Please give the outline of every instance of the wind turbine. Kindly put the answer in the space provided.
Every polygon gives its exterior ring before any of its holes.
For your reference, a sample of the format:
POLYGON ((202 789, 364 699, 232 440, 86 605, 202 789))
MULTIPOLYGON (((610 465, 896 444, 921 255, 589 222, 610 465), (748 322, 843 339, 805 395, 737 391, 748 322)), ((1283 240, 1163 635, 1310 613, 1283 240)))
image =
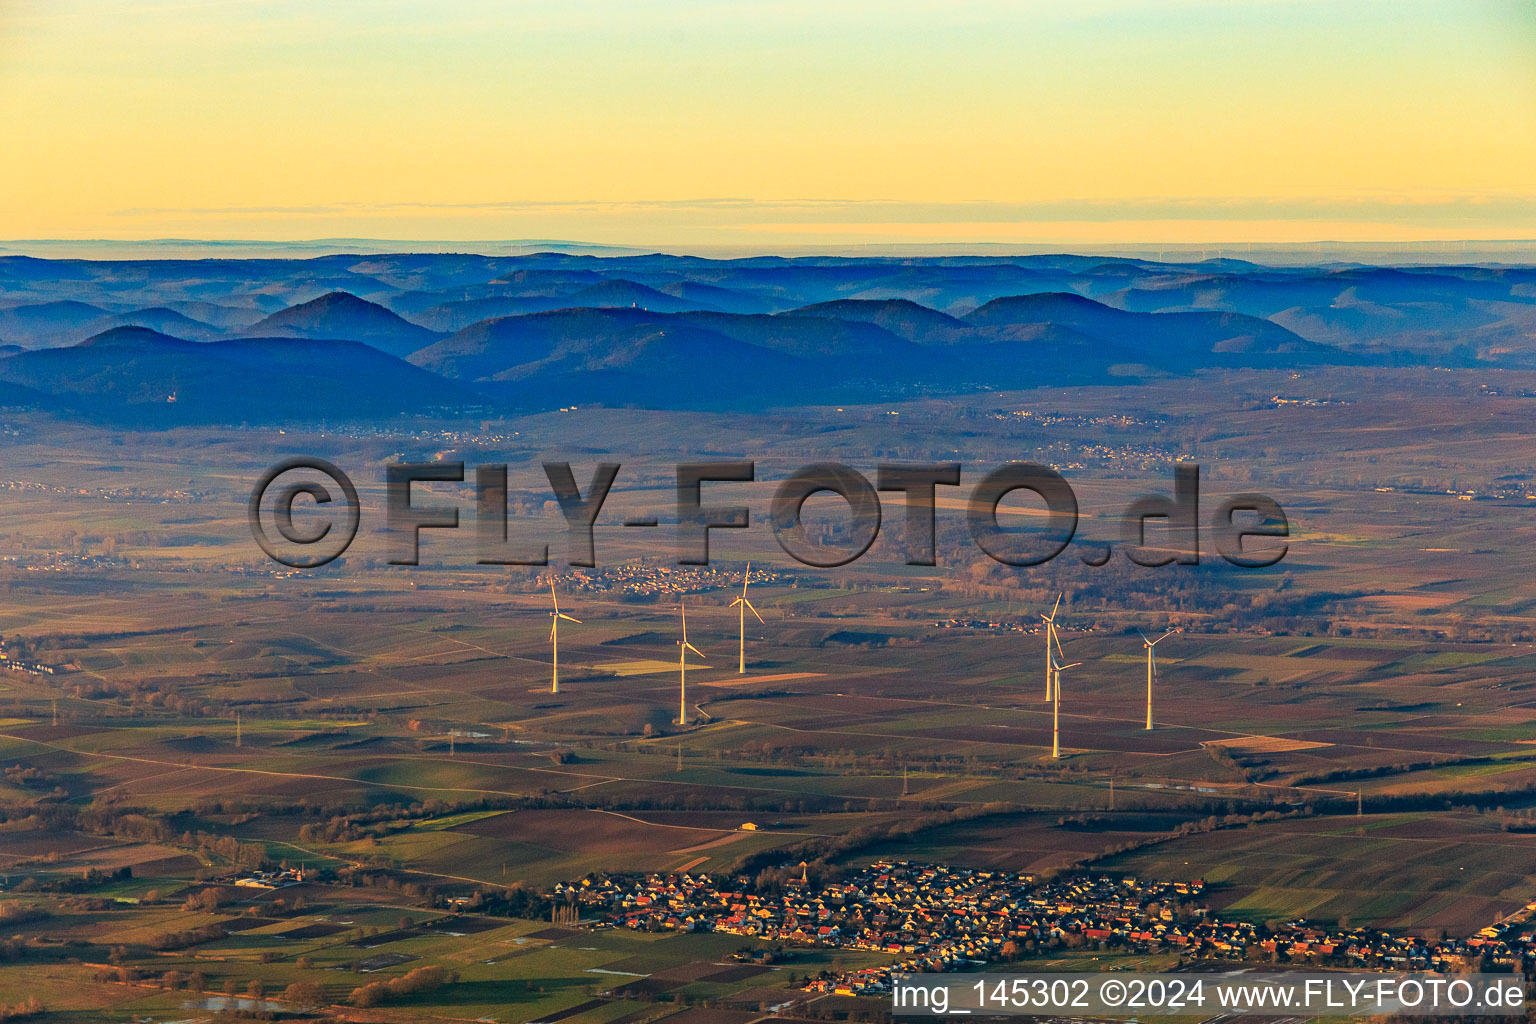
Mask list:
POLYGON ((1138 630, 1143 640, 1147 658, 1146 665, 1147 692, 1146 705, 1146 720, 1145 729, 1149 731, 1153 729, 1153 717, 1152 706, 1153 684, 1156 673, 1155 645, 1178 630, 1170 630, 1155 640, 1150 639, 1138 630))
POLYGON ((678 725, 683 726, 687 725, 686 704, 686 653, 691 650, 702 658, 706 657, 688 641, 686 627, 686 607, 680 600, 680 608, 682 619, 682 639, 678 641, 679 649, 680 695, 680 705, 678 725))
POLYGON ((562 619, 578 623, 582 621, 559 611, 554 581, 550 576, 549 580, 553 609, 551 613, 552 624, 549 636, 552 644, 552 693, 558 693, 558 623, 562 619))
POLYGON ((1051 651, 1053 641, 1059 649, 1059 641, 1056 637, 1055 630, 1055 617, 1063 595, 1059 594, 1050 616, 1041 614, 1042 619, 1046 624, 1046 689, 1045 700, 1050 702, 1053 698, 1054 660, 1051 651))
POLYGON ((1060 759, 1059 734, 1059 722, 1061 691, 1060 675, 1063 670, 1076 667, 1083 663, 1062 664, 1055 657, 1051 657, 1050 662, 1053 680, 1053 734, 1052 757, 1056 759, 1060 759))
POLYGON ((761 616, 746 596, 748 582, 750 577, 750 562, 749 562, 744 576, 741 595, 730 606, 735 607, 739 606, 740 629, 739 674, 745 674, 744 644, 745 636, 745 612, 750 609, 760 623, 765 623, 761 616))

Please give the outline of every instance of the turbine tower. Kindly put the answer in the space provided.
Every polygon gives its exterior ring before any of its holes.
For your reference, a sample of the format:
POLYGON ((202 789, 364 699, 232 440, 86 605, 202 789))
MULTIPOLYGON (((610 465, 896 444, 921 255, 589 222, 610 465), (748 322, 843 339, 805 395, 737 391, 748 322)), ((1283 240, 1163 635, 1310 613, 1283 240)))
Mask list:
POLYGON ((1053 759, 1060 759, 1059 732, 1059 722, 1061 695, 1061 672, 1066 669, 1077 667, 1083 663, 1063 664, 1053 656, 1050 661, 1053 681, 1053 732, 1052 755, 1053 759))
POLYGON ((1155 640, 1150 639, 1138 630, 1143 640, 1146 653, 1146 683, 1147 687, 1146 702, 1146 719, 1145 730, 1150 731, 1154 728, 1152 707, 1153 693, 1153 685, 1156 672, 1155 645, 1165 639, 1177 630, 1170 630, 1155 640))
POLYGON ((549 636, 552 646, 552 682, 551 693, 558 693, 558 624, 561 619, 578 623, 582 621, 561 612, 558 607, 558 601, 555 590, 553 576, 549 580, 553 609, 551 613, 552 624, 549 636))
POLYGON ((747 598, 747 587, 750 576, 750 562, 749 562, 744 576, 741 595, 733 601, 731 606, 739 608, 740 627, 739 674, 745 674, 744 644, 745 640, 745 613, 750 609, 759 622, 765 624, 761 616, 747 598))
POLYGON ((702 658, 706 657, 688 641, 686 627, 686 607, 680 599, 680 608, 682 619, 682 639, 678 641, 679 649, 680 695, 679 717, 677 724, 681 726, 687 726, 686 703, 686 653, 691 650, 702 658))
POLYGON ((1053 681, 1054 677, 1053 658, 1051 651, 1053 642, 1059 647, 1059 641, 1056 637, 1055 628, 1055 618, 1063 595, 1059 594, 1050 616, 1041 614, 1042 619, 1046 624, 1046 689, 1045 700, 1049 703, 1053 698, 1053 681))

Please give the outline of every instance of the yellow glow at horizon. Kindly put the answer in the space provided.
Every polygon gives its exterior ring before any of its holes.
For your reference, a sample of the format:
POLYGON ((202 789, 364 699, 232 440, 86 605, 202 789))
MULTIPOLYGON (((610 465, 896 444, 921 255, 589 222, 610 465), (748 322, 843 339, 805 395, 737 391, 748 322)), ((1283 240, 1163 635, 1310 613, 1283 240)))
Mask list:
POLYGON ((1080 5, 974 2, 811 3, 806 0, 582 0, 549 4, 165 0, 24 0, 0 4, 0 138, 0 238, 301 237, 354 236, 420 239, 553 237, 615 243, 904 240, 1221 241, 1536 237, 1536 7, 1516 2, 1215 3, 1198 0, 1092 0, 1080 5), (877 219, 857 215, 870 200, 886 205, 877 219))

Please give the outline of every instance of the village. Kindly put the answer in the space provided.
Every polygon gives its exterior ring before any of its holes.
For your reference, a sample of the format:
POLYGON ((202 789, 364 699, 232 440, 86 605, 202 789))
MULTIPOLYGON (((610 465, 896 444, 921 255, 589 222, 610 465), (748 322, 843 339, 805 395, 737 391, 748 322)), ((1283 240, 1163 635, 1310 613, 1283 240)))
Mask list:
POLYGON ((1077 876, 1043 879, 1026 874, 883 860, 835 881, 813 882, 804 868, 777 893, 755 892, 751 879, 739 875, 723 885, 705 874, 597 875, 554 887, 553 899, 594 915, 593 926, 666 931, 710 931, 789 945, 830 947, 892 954, 892 962, 806 979, 807 990, 848 995, 876 995, 888 992, 894 979, 904 974, 955 971, 992 962, 1022 960, 1036 953, 1074 949, 1153 954, 1173 952, 1188 960, 1228 960, 1387 970, 1483 971, 1520 970, 1536 953, 1535 903, 1469 937, 1432 939, 1361 928, 1329 928, 1297 919, 1274 929, 1247 921, 1221 920, 1200 902, 1205 882, 1077 876))
MULTIPOLYGON (((707 592, 736 586, 740 579, 739 574, 711 567, 703 568, 676 567, 645 559, 608 568, 566 572, 555 575, 558 586, 575 592, 610 593, 641 597, 653 597, 707 592)), ((796 586, 816 585, 785 572, 759 568, 752 571, 752 582, 761 585, 787 584, 796 586)), ((545 585, 540 580, 533 588, 545 585)))

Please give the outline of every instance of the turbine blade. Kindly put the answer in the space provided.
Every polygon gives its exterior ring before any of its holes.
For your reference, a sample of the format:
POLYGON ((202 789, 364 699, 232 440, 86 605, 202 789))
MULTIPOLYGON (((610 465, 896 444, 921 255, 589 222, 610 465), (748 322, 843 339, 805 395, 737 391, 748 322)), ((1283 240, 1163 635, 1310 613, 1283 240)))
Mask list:
POLYGON ((766 623, 756 608, 748 601, 744 601, 745 607, 753 613, 760 623, 766 623))
POLYGON ((691 651, 704 659, 706 656, 691 644, 685 642, 683 645, 686 649, 691 651))
POLYGON ((552 575, 548 580, 551 592, 552 600, 555 611, 558 612, 558 600, 555 589, 552 575))
POLYGON ((1060 641, 1058 632, 1053 627, 1051 630, 1051 635, 1055 643, 1058 654, 1061 658, 1064 658, 1064 652, 1060 641))
POLYGON ((1149 639, 1146 634, 1139 629, 1136 630, 1138 634, 1149 647, 1153 643, 1149 639))
POLYGON ((745 599, 740 597, 731 602, 731 604, 727 607, 735 607, 744 603, 745 603, 745 599))
POLYGON ((1056 613, 1059 608, 1060 603, 1064 595, 1059 593, 1052 611, 1051 616, 1054 619, 1056 613))
POLYGON ((573 617, 564 613, 560 613, 557 617, 573 622, 580 623, 582 620, 573 617))
POLYGON ((1153 641, 1153 643, 1159 642, 1169 636, 1174 634, 1177 630, 1170 629, 1161 636, 1159 637, 1157 641, 1153 641))
POLYGON ((1058 667, 1058 671, 1067 669, 1077 667, 1084 663, 1070 663, 1072 664, 1062 665, 1058 667))

